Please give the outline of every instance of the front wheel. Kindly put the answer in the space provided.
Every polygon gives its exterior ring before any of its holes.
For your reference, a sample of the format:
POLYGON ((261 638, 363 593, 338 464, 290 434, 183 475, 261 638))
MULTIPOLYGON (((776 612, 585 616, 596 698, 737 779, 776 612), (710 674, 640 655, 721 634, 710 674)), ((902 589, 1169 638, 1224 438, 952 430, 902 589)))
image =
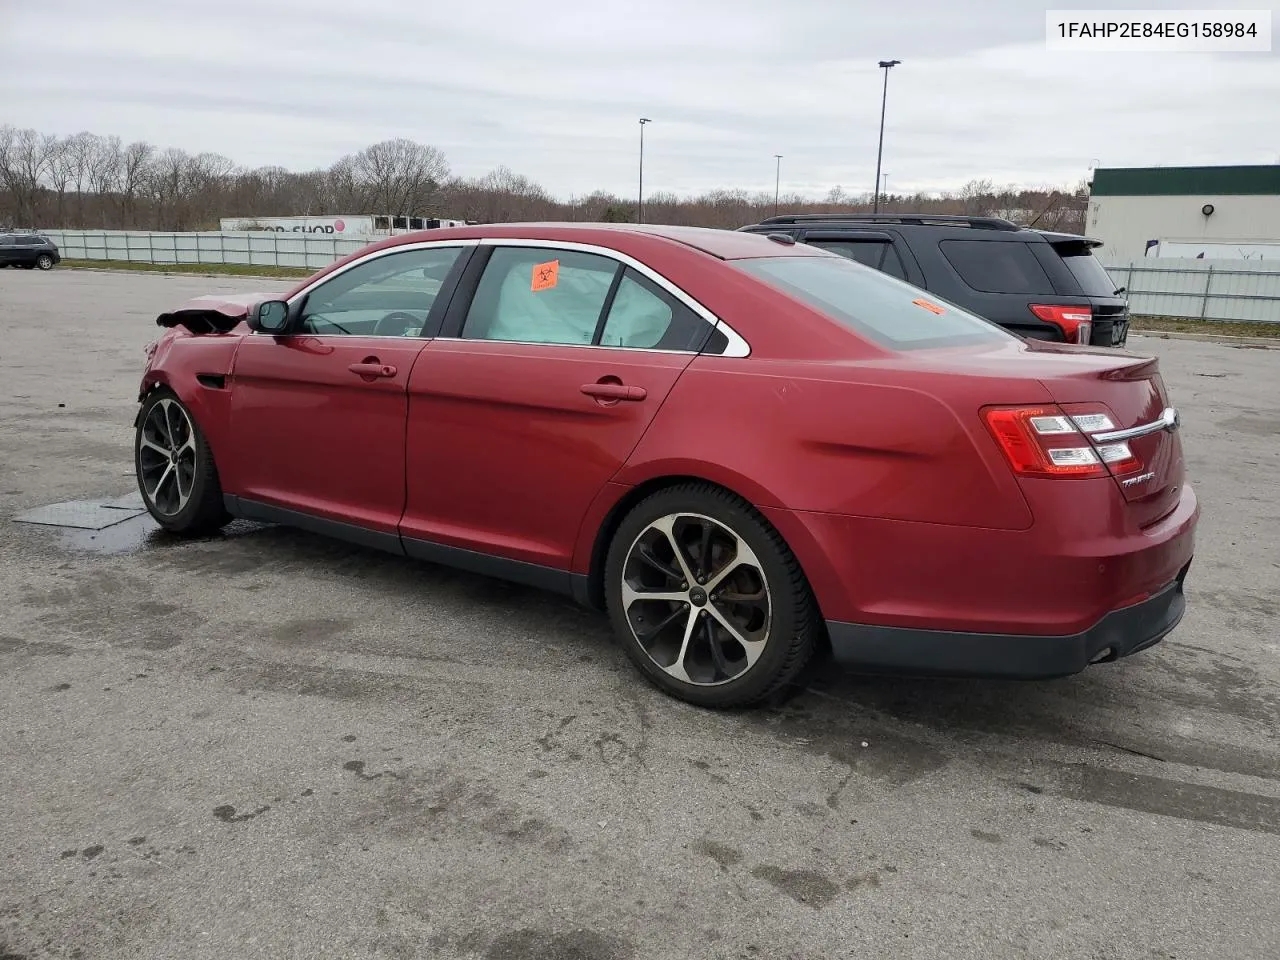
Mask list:
POLYGON ((36 266, 41 270, 46 271, 52 269, 54 262, 51 256, 47 254, 39 256, 36 261, 36 266))
POLYGON ((690 703, 710 707, 745 707, 764 701, 797 678, 813 654, 822 627, 815 599, 795 557, 777 532, 748 503, 720 488, 693 482, 664 490, 642 501, 623 520, 613 538, 606 562, 606 598, 611 619, 625 651, 642 673, 665 692, 690 703))
POLYGON ((174 393, 164 387, 153 392, 144 400, 135 437, 135 469, 140 491, 148 511, 162 527, 176 534, 195 537, 215 532, 231 520, 225 510, 218 476, 211 450, 195 419, 174 393))

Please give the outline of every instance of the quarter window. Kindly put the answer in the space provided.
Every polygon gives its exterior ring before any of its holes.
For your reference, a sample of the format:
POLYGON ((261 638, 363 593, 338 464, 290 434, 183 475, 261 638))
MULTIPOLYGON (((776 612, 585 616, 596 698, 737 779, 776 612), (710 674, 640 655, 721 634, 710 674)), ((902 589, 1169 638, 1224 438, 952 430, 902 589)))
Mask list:
POLYGON ((940 249, 964 282, 971 288, 979 292, 1014 294, 1050 294, 1054 293, 1051 281, 1026 243, 1018 241, 1005 241, 944 240, 940 244, 940 249))
POLYGON ((706 341, 712 327, 702 318, 632 269, 626 268, 610 305, 599 343, 604 346, 698 351, 706 341))
POLYGON ((319 285, 307 296, 299 328, 301 332, 320 335, 401 336, 432 335, 424 329, 441 286, 464 248, 456 247, 423 248, 380 256, 345 271, 319 285))

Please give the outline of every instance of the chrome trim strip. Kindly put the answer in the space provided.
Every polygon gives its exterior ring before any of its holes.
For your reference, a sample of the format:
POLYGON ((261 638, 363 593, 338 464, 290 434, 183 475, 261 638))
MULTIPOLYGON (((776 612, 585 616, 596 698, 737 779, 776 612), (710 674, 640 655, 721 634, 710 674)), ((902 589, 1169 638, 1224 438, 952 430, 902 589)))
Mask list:
POLYGON ((1130 428, 1112 431, 1101 432, 1090 434, 1091 439, 1098 443, 1108 443, 1125 441, 1145 436, 1162 431, 1175 431, 1180 425, 1180 417, 1175 408, 1170 407, 1164 409, 1161 414, 1156 420, 1130 428))
POLYGON ((451 240, 421 241, 381 249, 360 257, 310 283, 286 301, 291 306, 297 300, 309 294, 314 288, 355 267, 381 257, 403 252, 440 247, 466 247, 478 245, 480 241, 476 239, 455 239, 451 240))
MULTIPOLYGON (((692 310, 725 336, 728 342, 724 352, 709 355, 739 358, 750 356, 750 345, 729 324, 717 316, 691 296, 648 266, 621 252, 602 246, 559 240, 542 240, 519 238, 485 237, 481 238, 419 241, 381 249, 360 257, 310 283, 286 301, 291 307, 295 301, 307 295, 317 286, 346 271, 376 258, 406 251, 439 247, 462 246, 521 246, 571 250, 605 256, 631 267, 661 287, 692 310)), ((628 347, 623 349, 650 352, 694 354, 687 350, 656 350, 652 348, 628 347)), ((398 340, 431 338, 409 338, 401 336, 378 337, 398 340)), ((544 346, 577 346, 570 344, 554 344, 538 343, 544 346)), ((608 345, 581 345, 599 347, 608 345)), ((467 339, 463 338, 438 338, 443 339, 467 339)))

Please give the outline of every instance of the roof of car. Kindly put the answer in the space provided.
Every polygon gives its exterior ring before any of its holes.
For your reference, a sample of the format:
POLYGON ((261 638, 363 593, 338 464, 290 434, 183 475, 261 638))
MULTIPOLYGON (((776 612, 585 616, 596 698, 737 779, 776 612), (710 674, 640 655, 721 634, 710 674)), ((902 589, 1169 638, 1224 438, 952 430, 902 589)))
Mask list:
POLYGON ((514 223, 469 225, 464 227, 437 228, 399 235, 385 246, 434 239, 473 239, 480 238, 539 239, 591 243, 605 243, 610 239, 607 234, 624 234, 653 237, 673 241, 725 260, 792 255, 808 256, 827 255, 825 251, 788 242, 790 238, 774 240, 765 235, 713 228, 656 224, 589 222, 524 222, 514 223))

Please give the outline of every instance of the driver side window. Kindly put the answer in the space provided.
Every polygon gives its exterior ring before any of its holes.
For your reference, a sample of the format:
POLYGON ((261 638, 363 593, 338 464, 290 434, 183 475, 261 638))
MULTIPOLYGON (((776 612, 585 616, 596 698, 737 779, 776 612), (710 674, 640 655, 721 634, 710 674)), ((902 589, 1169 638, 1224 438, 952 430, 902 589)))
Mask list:
POLYGON ((455 246, 417 249, 383 255, 358 265, 320 284, 307 296, 298 328, 300 333, 320 335, 391 336, 422 337, 424 327, 443 282, 464 248, 455 246))

